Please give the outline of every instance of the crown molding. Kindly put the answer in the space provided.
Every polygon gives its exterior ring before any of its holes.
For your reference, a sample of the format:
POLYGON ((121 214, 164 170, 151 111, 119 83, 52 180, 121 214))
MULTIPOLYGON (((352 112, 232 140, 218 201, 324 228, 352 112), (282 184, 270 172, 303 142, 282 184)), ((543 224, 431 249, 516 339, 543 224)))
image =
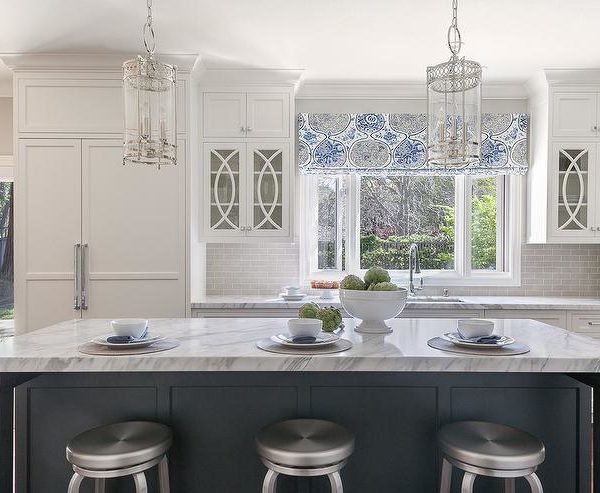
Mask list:
MULTIPOLYGON (((299 99, 383 99, 387 100, 402 99, 426 99, 426 82, 385 81, 302 81, 296 96, 299 99)), ((482 83, 482 97, 486 99, 527 99, 527 92, 524 84, 509 82, 487 83, 482 83)))
POLYGON ((556 68, 552 69, 544 69, 544 72, 546 80, 549 85, 557 85, 561 84, 576 85, 600 84, 600 68, 570 69, 565 69, 556 68))
POLYGON ((204 85, 272 85, 297 86, 303 74, 303 70, 299 69, 268 69, 246 68, 214 68, 201 66, 195 71, 194 78, 204 85))
MULTIPOLYGON (((71 54, 51 53, 8 53, 0 54, 0 58, 8 68, 16 72, 25 71, 66 71, 70 70, 89 71, 121 71, 123 62, 136 57, 138 54, 126 53, 75 53, 71 54)), ((199 58, 197 54, 157 54, 156 58, 165 63, 176 65, 179 71, 188 73, 192 71, 199 58)))

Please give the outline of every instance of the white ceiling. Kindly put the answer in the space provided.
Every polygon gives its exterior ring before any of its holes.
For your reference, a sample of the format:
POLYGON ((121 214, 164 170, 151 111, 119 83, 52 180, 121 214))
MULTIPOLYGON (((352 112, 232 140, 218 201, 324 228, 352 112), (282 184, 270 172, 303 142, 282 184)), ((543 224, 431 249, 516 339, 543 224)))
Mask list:
MULTIPOLYGON (((199 53, 208 65, 238 65, 254 67, 305 69, 304 79, 398 80, 411 81, 424 80, 425 66, 445 60, 448 55, 445 38, 451 15, 449 0, 154 0, 154 14, 158 40, 157 51, 164 53, 199 53)), ((600 68, 599 28, 600 0, 460 0, 459 22, 465 43, 462 53, 486 66, 485 79, 497 81, 524 81, 541 68, 600 68)), ((141 47, 141 27, 145 19, 145 0, 0 0, 0 53, 38 52, 72 53, 140 51, 141 47)))

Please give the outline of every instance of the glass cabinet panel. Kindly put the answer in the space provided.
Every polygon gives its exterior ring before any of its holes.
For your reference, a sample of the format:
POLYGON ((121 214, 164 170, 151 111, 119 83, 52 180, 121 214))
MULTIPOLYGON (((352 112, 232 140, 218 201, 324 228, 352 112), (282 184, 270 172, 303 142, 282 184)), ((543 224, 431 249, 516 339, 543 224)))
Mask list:
POLYGON ((284 174, 284 148, 278 145, 270 147, 256 147, 251 150, 250 160, 252 168, 252 230, 282 230, 284 226, 284 197, 284 186, 285 181, 284 174))
POLYGON ((209 150, 210 190, 209 223, 212 230, 238 230, 240 226, 240 149, 213 148, 209 150))
POLYGON ((578 148, 574 146, 570 148, 558 148, 558 176, 556 193, 558 198, 557 204, 558 220, 557 226, 559 231, 587 231, 589 227, 588 200, 590 151, 586 148, 578 148))

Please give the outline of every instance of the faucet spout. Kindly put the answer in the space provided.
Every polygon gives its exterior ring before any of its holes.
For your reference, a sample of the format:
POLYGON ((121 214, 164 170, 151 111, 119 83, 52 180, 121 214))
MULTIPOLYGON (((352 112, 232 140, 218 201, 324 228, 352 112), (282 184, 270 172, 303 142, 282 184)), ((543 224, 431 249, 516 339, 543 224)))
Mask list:
POLYGON ((423 290, 423 279, 421 278, 419 287, 415 287, 414 280, 414 274, 421 274, 420 265, 420 259, 419 248, 416 243, 411 243, 409 251, 409 294, 414 296, 417 290, 423 290))

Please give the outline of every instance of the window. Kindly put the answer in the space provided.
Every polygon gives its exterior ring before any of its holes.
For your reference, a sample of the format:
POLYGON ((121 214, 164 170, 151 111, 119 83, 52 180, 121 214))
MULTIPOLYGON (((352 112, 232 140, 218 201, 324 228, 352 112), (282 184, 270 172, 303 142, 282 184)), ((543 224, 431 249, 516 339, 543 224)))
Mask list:
POLYGON ((307 205, 303 229, 302 263, 304 279, 321 278, 338 279, 349 272, 358 273, 376 265, 389 269, 395 279, 400 280, 407 275, 409 250, 412 243, 419 245, 421 265, 426 285, 515 285, 519 283, 520 229, 519 211, 521 176, 480 177, 458 176, 331 176, 304 176, 304 195, 307 205))

